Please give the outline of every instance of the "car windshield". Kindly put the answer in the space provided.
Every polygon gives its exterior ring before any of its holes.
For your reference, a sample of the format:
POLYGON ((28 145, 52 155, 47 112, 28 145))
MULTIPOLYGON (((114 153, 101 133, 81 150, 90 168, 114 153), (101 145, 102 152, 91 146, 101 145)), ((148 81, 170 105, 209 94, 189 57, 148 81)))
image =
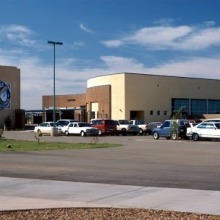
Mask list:
POLYGON ((119 120, 119 123, 122 124, 129 124, 129 121, 127 120, 119 120))
POLYGON ((56 128, 57 124, 58 123, 54 123, 53 122, 49 123, 51 127, 55 126, 56 128))
POLYGON ((69 121, 59 121, 58 120, 57 125, 62 126, 67 126, 69 123, 69 121))
POLYGON ((57 122, 57 126, 62 126, 60 127, 67 126, 69 123, 74 122, 78 122, 75 120, 70 120, 66 119, 68 120, 58 120, 57 122))

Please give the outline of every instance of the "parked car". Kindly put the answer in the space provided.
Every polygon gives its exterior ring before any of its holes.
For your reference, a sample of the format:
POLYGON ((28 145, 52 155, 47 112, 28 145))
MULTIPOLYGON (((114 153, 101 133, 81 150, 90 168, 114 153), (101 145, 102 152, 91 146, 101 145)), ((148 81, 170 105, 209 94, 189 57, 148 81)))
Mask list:
MULTIPOLYGON (((51 134, 51 130, 54 126, 54 123, 52 122, 44 122, 34 128, 34 132, 38 134, 38 135, 47 134, 51 134)), ((58 134, 61 134, 62 132, 60 128, 56 126, 58 125, 55 123, 55 126, 58 130, 58 134)))
POLYGON ((220 139, 220 121, 212 121, 206 120, 208 121, 204 121, 193 127, 192 126, 191 133, 187 134, 195 141, 199 141, 197 140, 205 138, 210 139, 216 139, 214 138, 220 139))
POLYGON ((123 135, 131 134, 136 135, 139 133, 139 127, 136 125, 134 125, 130 124, 128 120, 116 120, 116 122, 117 130, 123 135))
POLYGON ((190 121, 187 125, 186 133, 186 137, 189 139, 193 138, 192 137, 192 131, 193 127, 197 125, 199 123, 194 123, 196 122, 192 123, 190 121))
POLYGON ((91 135, 97 136, 99 134, 99 130, 97 128, 91 127, 91 124, 84 122, 70 122, 67 126, 63 126, 62 128, 62 132, 66 135, 72 134, 74 135, 78 135, 82 136, 91 135))
POLYGON ((78 120, 70 119, 61 119, 56 122, 58 127, 61 127, 66 126, 71 122, 78 122, 78 120))
POLYGON ((106 119, 94 119, 90 122, 92 126, 93 127, 94 127, 98 129, 99 129, 99 135, 117 135, 118 133, 116 125, 116 122, 114 120, 106 119))
POLYGON ((151 135, 153 130, 157 127, 159 127, 163 124, 160 122, 151 122, 147 124, 146 134, 151 135))
POLYGON ((164 137, 167 139, 171 139, 175 140, 180 137, 181 138, 186 139, 186 131, 187 127, 186 126, 188 122, 188 120, 182 119, 178 119, 176 120, 165 120, 163 124, 159 127, 154 128, 152 132, 153 138, 155 139, 159 139, 160 137, 164 137))
POLYGON ((137 125, 139 128, 139 135, 141 135, 146 134, 147 126, 142 120, 130 120, 129 123, 133 125, 137 125))

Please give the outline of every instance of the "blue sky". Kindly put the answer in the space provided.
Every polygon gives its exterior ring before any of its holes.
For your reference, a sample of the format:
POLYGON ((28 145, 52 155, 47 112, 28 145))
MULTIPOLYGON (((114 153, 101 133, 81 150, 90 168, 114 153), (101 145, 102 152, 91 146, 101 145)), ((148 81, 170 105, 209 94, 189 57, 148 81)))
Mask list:
POLYGON ((56 46, 56 95, 85 93, 87 79, 101 75, 123 72, 130 72, 148 74, 220 79, 220 0, 214 0, 43 0, 0 0, 0 65, 11 66, 17 66, 21 71, 21 107, 25 109, 42 109, 42 95, 53 95, 53 46, 46 43, 48 40, 64 42, 62 46, 56 46))

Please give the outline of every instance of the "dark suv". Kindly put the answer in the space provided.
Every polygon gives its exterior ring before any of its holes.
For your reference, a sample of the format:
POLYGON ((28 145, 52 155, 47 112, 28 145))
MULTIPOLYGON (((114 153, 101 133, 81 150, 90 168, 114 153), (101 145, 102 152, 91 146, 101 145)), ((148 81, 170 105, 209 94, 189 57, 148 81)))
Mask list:
POLYGON ((106 135, 117 135, 118 133, 116 124, 114 120, 106 119, 94 119, 90 122, 93 128, 94 127, 99 129, 99 135, 105 134, 106 135))

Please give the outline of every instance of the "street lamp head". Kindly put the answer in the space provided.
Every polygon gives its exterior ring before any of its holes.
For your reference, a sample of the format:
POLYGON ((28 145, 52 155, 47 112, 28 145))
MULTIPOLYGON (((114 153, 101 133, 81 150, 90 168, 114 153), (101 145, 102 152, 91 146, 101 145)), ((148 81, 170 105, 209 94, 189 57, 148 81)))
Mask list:
POLYGON ((63 42, 56 42, 57 45, 63 45, 63 42))
POLYGON ((48 41, 48 44, 59 45, 63 45, 63 42, 58 42, 52 41, 48 41))

